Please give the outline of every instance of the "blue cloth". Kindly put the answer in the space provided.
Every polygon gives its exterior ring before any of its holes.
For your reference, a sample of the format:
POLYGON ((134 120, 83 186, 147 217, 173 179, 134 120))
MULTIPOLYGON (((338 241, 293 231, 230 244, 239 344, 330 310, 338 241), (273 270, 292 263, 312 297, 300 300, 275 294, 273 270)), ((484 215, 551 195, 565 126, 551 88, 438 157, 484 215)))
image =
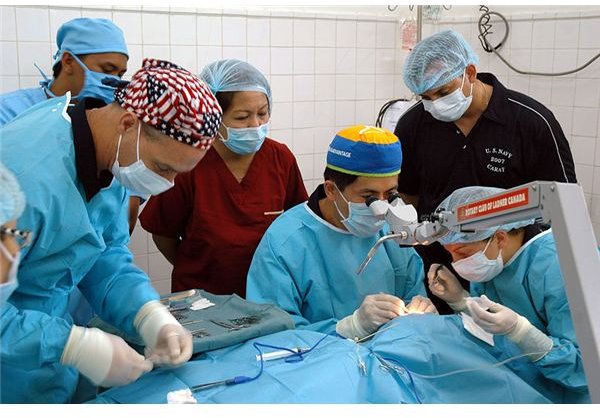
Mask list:
POLYGON ((120 53, 124 55, 129 56, 124 36, 123 31, 110 20, 102 18, 76 18, 65 23, 57 30, 56 41, 58 49, 54 56, 53 68, 60 60, 64 52, 69 52, 75 55, 105 53, 120 53))
POLYGON ((133 320, 141 305, 158 298, 146 274, 132 263, 133 257, 127 246, 129 239, 126 211, 128 194, 117 182, 97 193, 89 202, 85 200, 83 186, 76 174, 72 125, 66 112, 68 96, 45 101, 29 109, 11 123, 0 129, 3 149, 3 162, 15 174, 26 197, 27 205, 17 224, 19 228, 34 231, 34 241, 23 250, 19 274, 19 286, 1 310, 1 403, 28 403, 35 402, 60 403, 69 401, 75 388, 78 374, 74 368, 62 366, 59 361, 72 326, 72 320, 66 309, 69 296, 76 285, 103 319, 128 333, 134 333, 133 320))
POLYGON ((0 127, 3 126, 15 118, 20 114, 34 105, 47 99, 44 89, 40 86, 35 88, 22 89, 0 95, 0 127))
MULTIPOLYGON (((558 399, 563 398, 562 402, 581 402, 589 399, 585 374, 566 295, 555 243, 550 229, 536 236, 526 243, 505 266, 502 272, 488 283, 471 283, 471 293, 478 296, 485 294, 489 299, 508 307, 526 318, 536 327, 554 341, 553 349, 542 359, 534 363, 546 379, 557 384, 553 398, 558 399)), ((494 339, 505 339, 502 335, 494 339)))
MULTIPOLYGON (((47 100, 48 98, 43 87, 23 89, 7 93, 0 96, 0 128, 34 105, 47 100)), ((94 314, 89 303, 76 287, 70 295, 69 307, 69 311, 77 325, 86 325, 92 318, 94 314)), ((0 144, 0 150, 2 149, 0 144)))
POLYGON ((429 90, 438 88, 461 76, 468 64, 477 64, 480 60, 471 47, 459 32, 452 30, 445 30, 424 39, 415 46, 405 60, 403 74, 405 84, 413 93, 420 95, 429 90))
MULTIPOLYGON (((252 382, 230 386, 219 386, 194 393, 199 403, 480 403, 549 403, 547 399, 505 365, 493 367, 498 360, 494 357, 493 349, 464 331, 459 316, 414 315, 396 318, 385 331, 358 345, 351 341, 330 334, 300 362, 287 362, 283 359, 264 362, 263 374, 252 382), (392 365, 402 364, 410 373, 381 369, 383 357, 392 365), (357 353, 366 365, 365 375, 359 370, 357 353), (432 376, 465 369, 475 369, 443 377, 432 376)), ((256 342, 290 348, 309 348, 326 335, 306 330, 288 330, 255 339, 238 346, 213 351, 176 369, 156 369, 130 385, 105 391, 96 399, 95 403, 165 403, 168 392, 241 375, 253 377, 259 373, 260 363, 255 359, 258 352, 251 343, 256 342)), ((276 350, 268 348, 260 348, 264 354, 276 350)))
POLYGON ((247 288, 247 299, 254 302, 276 304, 291 315, 297 327, 326 332, 334 331, 337 321, 353 313, 367 295, 382 292, 395 295, 408 302, 416 295, 426 295, 423 282, 423 262, 413 248, 401 248, 392 241, 385 242, 360 277, 356 272, 367 253, 384 232, 370 238, 359 238, 328 223, 316 215, 305 202, 281 214, 267 230, 255 253, 248 273, 247 288))

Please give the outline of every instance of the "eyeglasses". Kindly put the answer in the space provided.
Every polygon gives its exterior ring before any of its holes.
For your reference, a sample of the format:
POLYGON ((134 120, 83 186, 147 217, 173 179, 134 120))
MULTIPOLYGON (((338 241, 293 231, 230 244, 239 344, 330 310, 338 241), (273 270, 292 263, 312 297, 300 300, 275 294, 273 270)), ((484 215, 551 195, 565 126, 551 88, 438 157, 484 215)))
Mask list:
POLYGON ((14 237, 21 248, 27 247, 31 243, 32 237, 32 231, 25 231, 13 228, 4 227, 0 227, 0 236, 8 235, 14 237))

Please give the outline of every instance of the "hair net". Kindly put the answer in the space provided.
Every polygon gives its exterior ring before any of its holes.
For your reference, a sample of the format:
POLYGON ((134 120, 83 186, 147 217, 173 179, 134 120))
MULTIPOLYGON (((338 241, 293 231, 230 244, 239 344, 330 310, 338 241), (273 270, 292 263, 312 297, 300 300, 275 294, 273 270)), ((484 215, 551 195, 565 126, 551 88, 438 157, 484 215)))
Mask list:
MULTIPOLYGON (((444 209, 449 211, 453 211, 459 206, 474 201, 487 198, 507 190, 501 188, 477 186, 470 186, 455 190, 452 194, 439 204, 437 209, 444 209)), ((484 240, 490 237, 498 230, 503 230, 508 231, 526 226, 534 223, 536 219, 531 219, 522 221, 506 223, 501 225, 480 230, 473 233, 451 231, 438 241, 443 245, 458 243, 469 243, 484 240)))
POLYGON ((402 161, 402 151, 400 142, 396 136, 387 129, 363 125, 357 125, 339 131, 330 144, 327 156, 327 167, 334 170, 353 175, 368 177, 384 177, 396 175, 400 172, 402 161))
POLYGON ((219 92, 254 91, 264 93, 267 97, 270 114, 272 110, 272 96, 271 89, 267 80, 261 72, 249 63, 236 59, 223 59, 207 65, 202 71, 200 76, 215 95, 219 92))
POLYGON ((21 190, 15 177, 4 165, 0 163, 0 225, 2 225, 9 221, 18 219, 24 210, 25 204, 25 197, 21 190))
POLYGON ((460 76, 468 64, 477 64, 479 59, 470 46, 465 40, 461 34, 453 30, 445 30, 423 40, 417 44, 406 58, 403 75, 406 86, 414 93, 419 95, 431 89, 437 88, 460 76))
POLYGON ((56 39, 58 50, 54 56, 53 68, 61 59, 63 52, 67 51, 75 55, 103 53, 119 53, 129 56, 126 44, 122 30, 110 20, 101 18, 77 18, 69 21, 60 26, 57 32, 56 39))
POLYGON ((157 59, 146 58, 143 62, 142 68, 135 73, 129 83, 124 87, 118 88, 115 94, 115 99, 121 107, 136 114, 142 121, 174 139, 189 145, 203 149, 210 147, 221 123, 222 113, 217 100, 206 85, 195 75, 175 64, 157 59))

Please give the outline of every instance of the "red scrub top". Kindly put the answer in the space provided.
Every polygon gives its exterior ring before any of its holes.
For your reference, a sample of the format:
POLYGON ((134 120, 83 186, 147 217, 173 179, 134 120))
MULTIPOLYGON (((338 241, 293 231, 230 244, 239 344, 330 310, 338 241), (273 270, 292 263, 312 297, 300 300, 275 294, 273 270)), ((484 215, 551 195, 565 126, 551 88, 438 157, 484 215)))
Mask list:
POLYGON ((239 183, 216 151, 212 147, 192 172, 177 175, 172 189, 151 198, 147 203, 140 216, 141 226, 150 233, 172 238, 183 238, 177 249, 175 265, 172 274, 172 292, 198 287, 215 294, 237 294, 245 298, 247 273, 255 250, 265 231, 280 213, 308 199, 299 168, 291 151, 283 144, 267 138, 253 159, 243 180, 239 183))

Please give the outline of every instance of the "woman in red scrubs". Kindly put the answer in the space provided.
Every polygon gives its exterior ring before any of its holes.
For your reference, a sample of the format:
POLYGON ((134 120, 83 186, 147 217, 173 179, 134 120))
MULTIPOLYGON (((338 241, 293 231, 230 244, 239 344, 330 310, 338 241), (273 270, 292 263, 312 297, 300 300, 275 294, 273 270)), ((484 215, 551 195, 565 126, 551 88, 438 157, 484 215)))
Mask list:
POLYGON ((190 172, 178 175, 175 179, 175 187, 149 200, 140 216, 141 226, 151 233, 159 250, 174 266, 172 274, 172 291, 200 288, 215 294, 237 294, 245 298, 246 276, 255 250, 265 231, 277 216, 285 210, 307 200, 307 194, 295 158, 286 145, 266 137, 272 106, 271 88, 262 73, 248 63, 233 58, 210 63, 200 74, 215 95, 223 111, 223 118, 216 141, 201 162, 190 172))

